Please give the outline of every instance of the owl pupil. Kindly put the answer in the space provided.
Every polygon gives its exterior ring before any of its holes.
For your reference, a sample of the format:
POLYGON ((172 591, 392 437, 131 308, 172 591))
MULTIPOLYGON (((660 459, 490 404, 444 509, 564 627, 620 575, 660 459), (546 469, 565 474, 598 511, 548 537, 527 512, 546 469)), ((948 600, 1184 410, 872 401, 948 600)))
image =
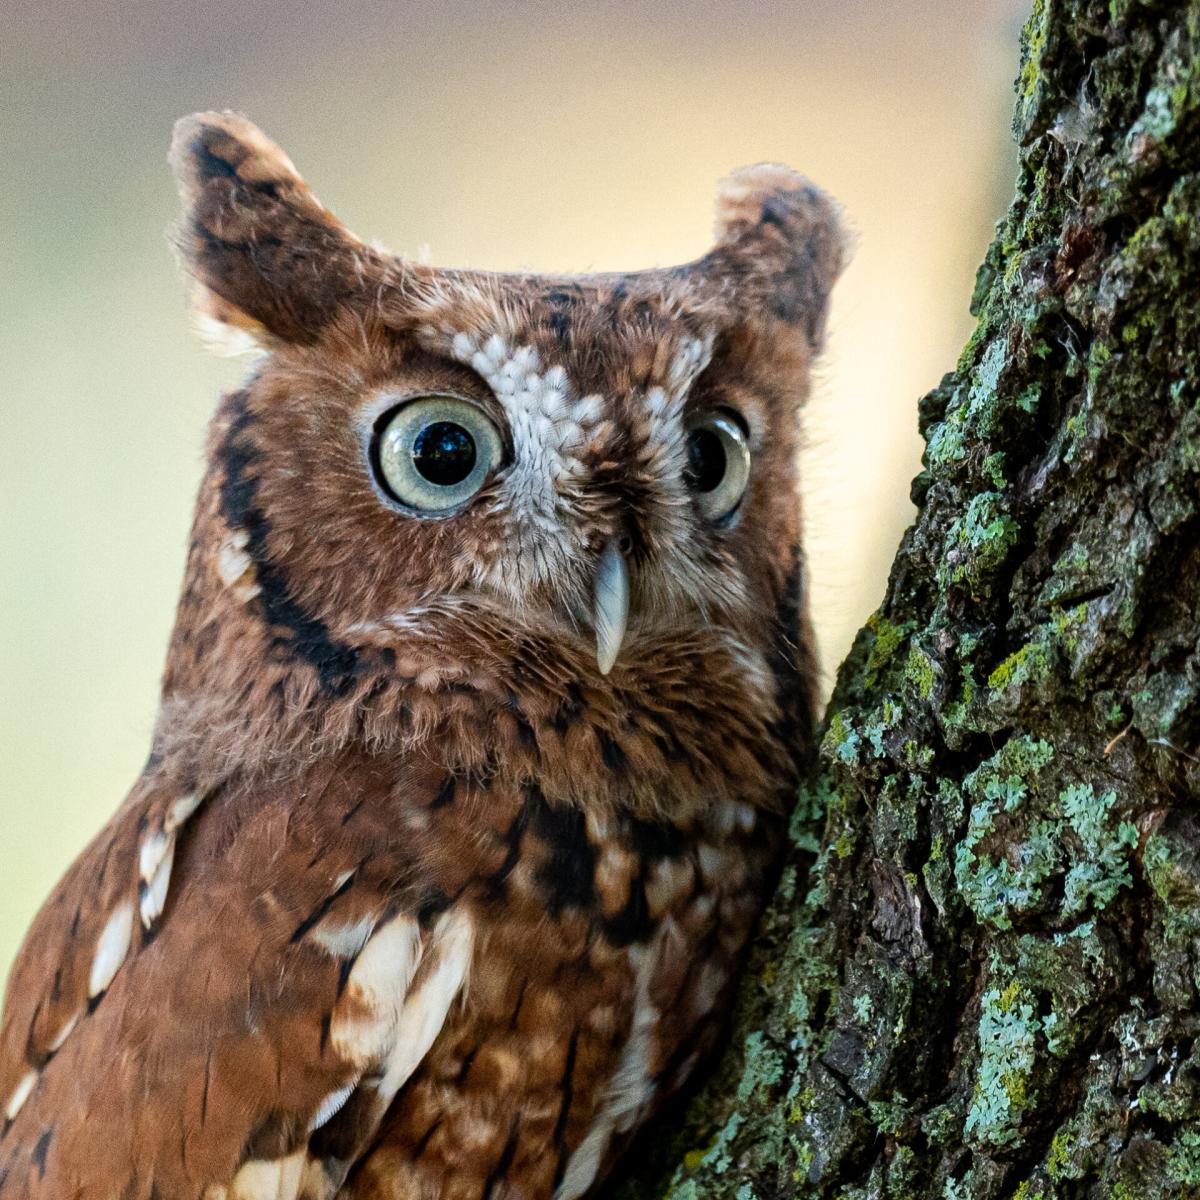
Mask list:
POLYGON ((465 480, 472 472, 476 459, 475 442, 468 431, 457 423, 441 421, 432 423, 420 430, 413 442, 412 457, 415 468, 429 482, 441 486, 452 486, 465 480))
POLYGON ((721 482, 726 472, 726 453, 720 436, 711 429, 701 428, 691 431, 688 440, 688 465, 686 473, 688 482, 693 490, 702 493, 713 491, 721 482))

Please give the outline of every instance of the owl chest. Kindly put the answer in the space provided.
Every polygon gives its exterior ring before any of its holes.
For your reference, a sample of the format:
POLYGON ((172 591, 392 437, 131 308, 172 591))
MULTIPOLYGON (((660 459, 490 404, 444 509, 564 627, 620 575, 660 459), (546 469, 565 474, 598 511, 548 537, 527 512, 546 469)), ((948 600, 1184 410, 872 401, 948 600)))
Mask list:
POLYGON ((449 839, 457 848, 438 860, 436 889, 470 911, 476 928, 475 952, 464 997, 390 1114, 384 1135, 386 1169, 404 1186, 383 1194, 572 1200, 590 1191, 643 1120, 688 1078, 718 1038, 740 957, 759 912, 771 865, 774 819, 738 807, 683 826, 610 815, 603 819, 554 805, 527 789, 498 821, 474 809, 470 833, 449 839))

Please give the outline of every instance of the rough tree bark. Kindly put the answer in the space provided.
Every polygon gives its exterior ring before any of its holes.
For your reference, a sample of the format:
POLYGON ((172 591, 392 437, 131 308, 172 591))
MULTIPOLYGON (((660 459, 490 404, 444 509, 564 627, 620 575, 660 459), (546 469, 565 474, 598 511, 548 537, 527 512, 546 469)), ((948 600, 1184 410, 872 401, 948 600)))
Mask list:
POLYGON ((926 465, 912 487, 920 514, 901 544, 884 601, 845 662, 827 721, 820 769, 803 790, 789 864, 749 972, 732 1053, 679 1125, 683 1132, 621 1194, 688 1200, 809 1198, 1200 1198, 1200 426, 1200 5, 1139 0, 1038 0, 1025 30, 1015 125, 1022 160, 1016 198, 981 268, 973 306, 980 322, 957 367, 919 406, 926 465))

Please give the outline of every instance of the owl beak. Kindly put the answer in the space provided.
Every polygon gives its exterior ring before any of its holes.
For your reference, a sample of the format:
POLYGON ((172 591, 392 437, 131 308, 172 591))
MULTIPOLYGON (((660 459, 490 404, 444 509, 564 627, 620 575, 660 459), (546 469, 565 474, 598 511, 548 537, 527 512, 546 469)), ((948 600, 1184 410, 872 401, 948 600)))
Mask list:
POLYGON ((625 636, 629 608, 630 588, 628 565, 615 537, 608 541, 602 552, 597 565, 594 587, 593 623, 596 637, 598 669, 603 676, 608 674, 617 658, 625 636))

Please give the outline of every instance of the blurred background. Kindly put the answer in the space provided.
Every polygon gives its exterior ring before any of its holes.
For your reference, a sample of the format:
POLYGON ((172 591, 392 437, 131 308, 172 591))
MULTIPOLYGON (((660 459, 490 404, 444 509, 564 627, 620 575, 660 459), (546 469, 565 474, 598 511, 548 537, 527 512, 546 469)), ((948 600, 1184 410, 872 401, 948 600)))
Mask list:
POLYGON ((181 285, 164 236, 176 203, 164 156, 173 119, 199 108, 241 109, 280 142, 323 200, 360 235, 443 265, 578 271, 634 268, 689 259, 708 247, 714 183, 733 166, 768 159, 796 165, 843 201, 858 239, 855 259, 835 294, 830 343, 810 410, 804 468, 812 592, 827 689, 856 629, 878 603, 895 546, 911 515, 907 484, 919 465, 915 402, 952 366, 972 324, 966 310, 975 269, 1011 192, 1015 159, 1007 131, 1025 0, 720 0, 551 4, 481 0, 254 0, 4 0, 0 25, 0 624, 0 971, 53 882, 119 803, 145 760, 183 560, 207 416, 244 368, 206 356, 190 332, 181 285))

